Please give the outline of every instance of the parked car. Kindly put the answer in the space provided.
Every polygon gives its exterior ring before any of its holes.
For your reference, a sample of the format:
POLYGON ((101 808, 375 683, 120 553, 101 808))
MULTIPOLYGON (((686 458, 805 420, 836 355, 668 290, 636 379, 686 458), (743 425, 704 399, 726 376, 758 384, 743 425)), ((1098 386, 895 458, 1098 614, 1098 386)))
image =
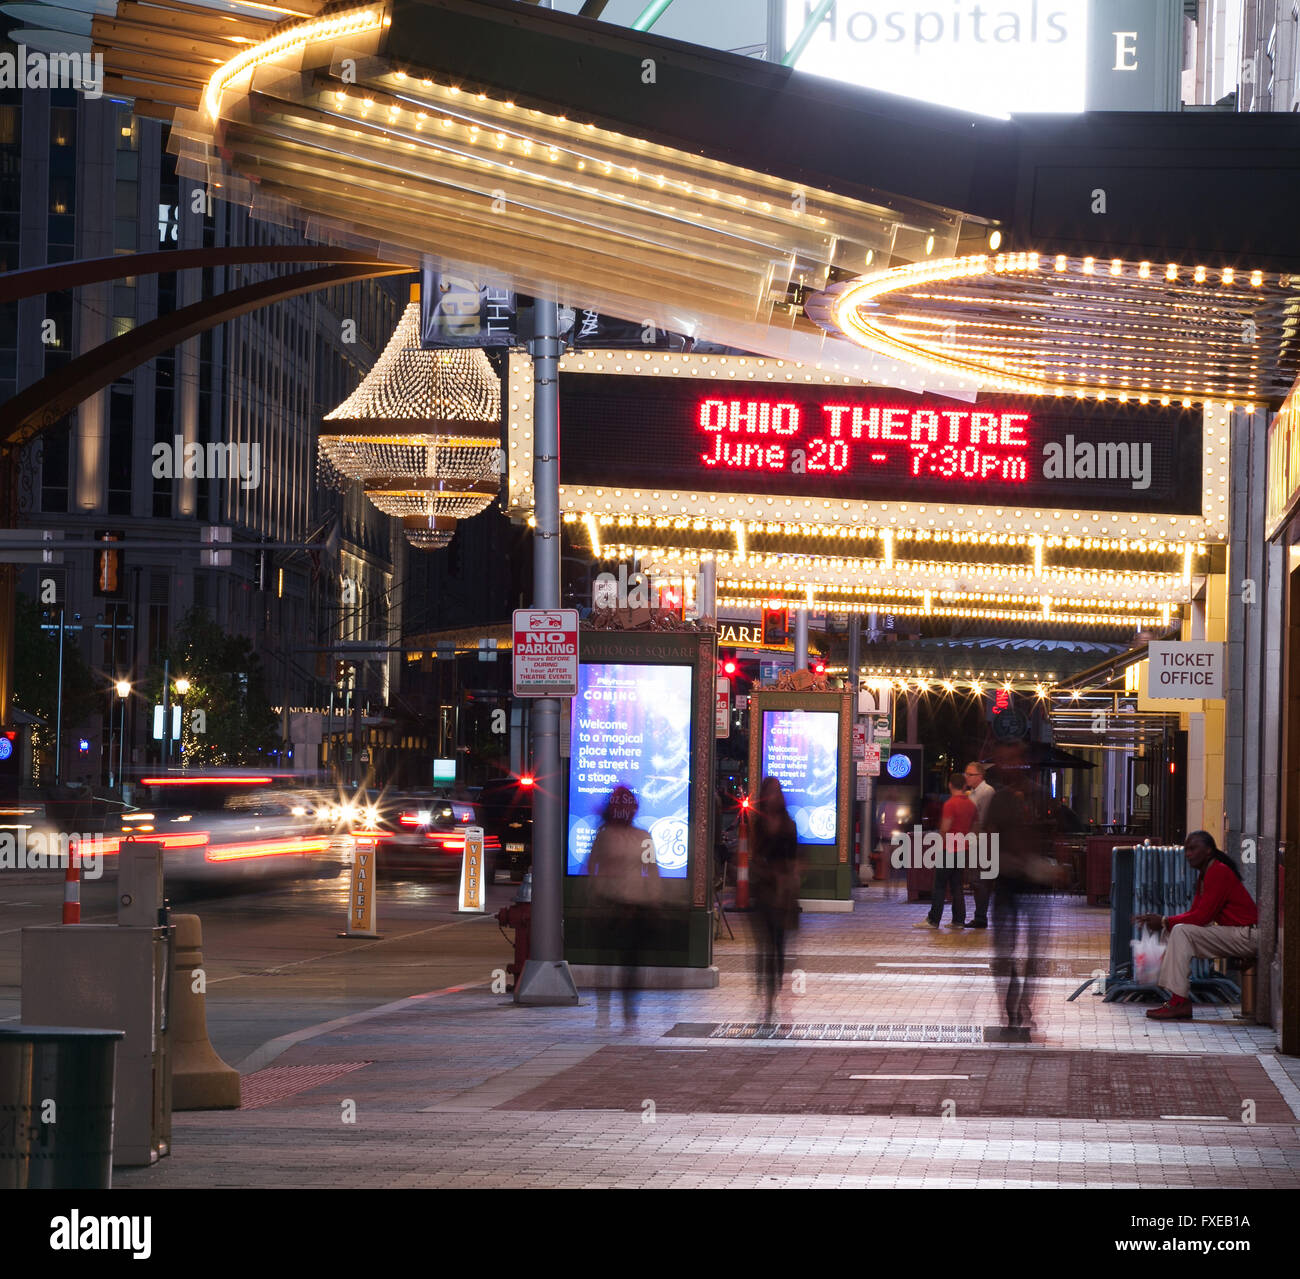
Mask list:
POLYGON ((531 867, 533 842, 532 799, 534 780, 530 774, 515 775, 510 774, 488 780, 481 788, 477 800, 485 833, 495 838, 501 854, 500 868, 508 869, 512 882, 519 882, 531 867))
MULTIPOLYGON (((392 878, 409 876, 424 877, 459 875, 467 828, 484 825, 474 802, 445 791, 387 794, 374 808, 377 818, 369 832, 374 838, 380 875, 392 878)), ((488 883, 494 882, 502 850, 498 836, 484 829, 484 852, 488 883)))

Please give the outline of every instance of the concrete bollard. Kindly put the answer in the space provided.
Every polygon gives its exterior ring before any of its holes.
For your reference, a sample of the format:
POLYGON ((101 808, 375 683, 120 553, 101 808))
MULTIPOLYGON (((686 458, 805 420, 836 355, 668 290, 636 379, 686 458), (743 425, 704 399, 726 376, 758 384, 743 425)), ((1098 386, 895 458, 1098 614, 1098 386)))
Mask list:
POLYGON ((202 969, 201 922, 197 915, 173 914, 170 919, 175 928, 175 952, 172 976, 171 1007, 171 1051, 173 1066, 172 1109, 177 1110, 239 1108, 241 1099, 239 1073, 220 1059, 209 1042, 206 1021, 205 993, 202 985, 196 991, 195 972, 202 969))

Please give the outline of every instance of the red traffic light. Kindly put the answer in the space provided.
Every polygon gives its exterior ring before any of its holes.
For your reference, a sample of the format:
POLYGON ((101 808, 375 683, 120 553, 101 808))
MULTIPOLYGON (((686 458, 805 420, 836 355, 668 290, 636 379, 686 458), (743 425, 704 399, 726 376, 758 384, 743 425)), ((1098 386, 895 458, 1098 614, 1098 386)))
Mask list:
POLYGON ((819 676, 825 674, 826 666, 825 661, 818 660, 814 662, 812 667, 813 673, 819 676))
POLYGON ((524 774, 519 777, 519 785, 525 787, 532 787, 535 783, 535 777, 529 774, 524 774))
POLYGON ((738 669, 736 659, 728 658, 722 664, 724 674, 728 676, 734 675, 738 669))

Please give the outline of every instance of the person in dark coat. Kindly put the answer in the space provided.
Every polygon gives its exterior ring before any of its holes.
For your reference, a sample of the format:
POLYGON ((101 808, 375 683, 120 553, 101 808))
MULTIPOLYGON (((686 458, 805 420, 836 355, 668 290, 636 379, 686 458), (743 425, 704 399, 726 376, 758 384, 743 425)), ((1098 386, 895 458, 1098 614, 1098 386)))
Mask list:
MULTIPOLYGON (((1040 973, 1045 933, 1050 909, 1049 895, 1057 873, 1047 850, 1049 843, 1037 814, 1041 811, 1041 797, 1035 790, 1023 765, 1014 764, 1000 768, 1001 783, 989 804, 984 830, 998 839, 994 854, 998 871, 993 894, 993 931, 998 977, 1005 979, 1005 1010, 1007 1031, 1014 1037, 1027 1037, 1033 1026, 1033 987, 1040 973)), ((1023 747, 1018 754, 1008 751, 1008 757, 1017 762, 1023 757, 1023 747)))
MULTIPOLYGON (((618 956, 616 982, 621 990, 625 1025, 632 1026, 636 1021, 638 969, 644 964, 650 935, 661 900, 661 881, 652 838, 646 830, 633 825, 639 806, 635 793, 621 785, 612 792, 590 852, 588 870, 592 880, 592 899, 607 915, 618 956)), ((598 995, 598 1022, 608 1020, 608 1007, 598 995)))
POLYGON ((783 986, 786 957, 787 932, 798 928, 800 874, 798 859, 796 826, 787 810, 780 782, 773 776, 762 781, 753 827, 750 875, 760 994, 765 1000, 767 1022, 772 1023, 777 995, 783 986))

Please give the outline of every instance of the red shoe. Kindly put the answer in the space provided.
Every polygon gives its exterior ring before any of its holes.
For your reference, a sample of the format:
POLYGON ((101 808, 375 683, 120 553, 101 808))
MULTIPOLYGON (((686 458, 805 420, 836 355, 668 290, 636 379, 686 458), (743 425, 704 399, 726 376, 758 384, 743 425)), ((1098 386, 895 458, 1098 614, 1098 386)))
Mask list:
POLYGON ((1147 1017, 1154 1020, 1194 1020, 1193 1006, 1190 1000, 1186 997, 1173 996, 1168 1002, 1147 1012, 1147 1017))

